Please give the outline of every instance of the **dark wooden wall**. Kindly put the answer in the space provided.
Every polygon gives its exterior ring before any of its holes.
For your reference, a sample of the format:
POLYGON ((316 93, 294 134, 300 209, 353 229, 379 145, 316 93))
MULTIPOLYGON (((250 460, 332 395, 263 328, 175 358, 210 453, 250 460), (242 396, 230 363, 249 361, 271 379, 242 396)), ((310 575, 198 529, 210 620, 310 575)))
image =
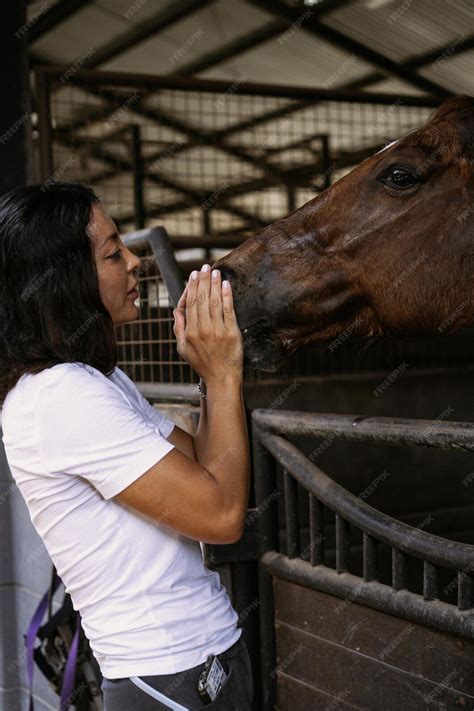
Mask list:
POLYGON ((277 665, 274 673, 277 680, 277 711, 328 711, 350 709, 369 711, 425 711, 429 709, 474 709, 474 644, 434 630, 283 580, 274 579, 277 665))

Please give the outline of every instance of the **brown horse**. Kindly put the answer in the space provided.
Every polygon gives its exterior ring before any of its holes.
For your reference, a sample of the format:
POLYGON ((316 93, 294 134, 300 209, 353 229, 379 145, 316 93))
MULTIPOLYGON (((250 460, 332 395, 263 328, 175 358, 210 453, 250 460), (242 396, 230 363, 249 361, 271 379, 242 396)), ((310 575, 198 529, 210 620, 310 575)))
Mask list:
POLYGON ((410 133, 369 158, 332 186, 290 215, 271 224, 214 264, 232 284, 237 318, 243 334, 246 362, 262 370, 276 371, 291 353, 308 343, 341 337, 345 333, 367 336, 388 334, 404 338, 425 336, 456 331, 474 322, 474 268, 470 260, 474 253, 474 99, 466 96, 449 99, 433 113, 425 126, 410 133))

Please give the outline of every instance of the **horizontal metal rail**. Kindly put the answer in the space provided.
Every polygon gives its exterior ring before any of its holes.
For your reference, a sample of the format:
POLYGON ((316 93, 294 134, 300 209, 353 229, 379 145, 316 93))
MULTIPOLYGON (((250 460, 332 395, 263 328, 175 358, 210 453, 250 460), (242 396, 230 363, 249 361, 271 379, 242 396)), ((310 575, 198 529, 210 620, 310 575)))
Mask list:
POLYGON ((405 589, 395 590, 389 586, 375 581, 365 582, 358 577, 347 572, 340 573, 325 566, 314 568, 307 562, 299 558, 291 559, 275 551, 269 551, 261 557, 260 562, 270 574, 342 598, 340 610, 353 603, 364 605, 395 616, 470 639, 474 638, 474 614, 470 612, 460 612, 455 606, 438 600, 426 601, 423 597, 405 589))
MULTIPOLYGON (((270 84, 251 82, 239 82, 239 95, 252 95, 278 97, 293 99, 324 100, 333 101, 393 105, 395 99, 405 106, 412 106, 437 107, 444 96, 427 94, 422 96, 394 94, 378 92, 368 92, 315 88, 302 86, 270 84)), ((74 74, 74 85, 121 86, 140 87, 152 90, 166 89, 196 91, 215 93, 226 93, 229 89, 229 82, 225 80, 202 79, 172 75, 158 75, 81 69, 74 74)), ((38 73, 51 80, 59 80, 69 67, 53 65, 46 65, 35 68, 38 73)))
POLYGON ((201 397, 194 384, 136 382, 135 384, 137 388, 144 397, 158 403, 183 403, 199 405, 201 397))
MULTIPOLYGON (((277 576, 342 598, 341 607, 354 602, 421 624, 469 639, 474 639, 473 577, 474 571, 474 546, 440 537, 397 520, 375 509, 334 481, 284 436, 327 437, 410 446, 421 446, 468 452, 474 451, 474 424, 420 420, 255 409, 252 415, 256 503, 259 519, 261 578, 271 601, 262 608, 267 625, 272 613, 267 607, 273 604, 270 585, 264 575, 277 576), (310 542, 302 555, 299 543, 301 533, 298 529, 298 483, 309 493, 310 542), (335 514, 335 566, 331 567, 325 564, 325 547, 324 512, 326 508, 335 514), (378 544, 386 544, 391 548, 392 564, 391 585, 378 580, 378 544), (362 533, 362 571, 360 576, 351 573, 351 524, 362 533), (408 589, 408 556, 418 559, 423 567, 423 589, 418 593, 408 589), (456 570, 457 576, 443 591, 457 592, 457 605, 439 599, 440 578, 438 569, 456 570), (286 555, 279 550, 279 508, 275 502, 281 494, 286 528, 286 555), (283 484, 281 492, 276 473, 276 462, 283 469, 283 484)), ((274 662, 274 638, 268 641, 267 668, 274 662)))
POLYGON ((442 538, 403 523, 379 511, 345 489, 330 478, 291 443, 280 436, 263 431, 258 434, 264 446, 287 471, 308 491, 326 506, 363 531, 384 543, 406 553, 446 568, 474 572, 474 546, 442 538))
POLYGON ((474 423, 452 422, 433 420, 376 417, 357 415, 345 415, 321 413, 312 413, 293 411, 255 409, 251 415, 259 428, 270 430, 286 435, 305 436, 329 436, 353 440, 370 441, 398 445, 412 445, 469 452, 474 452, 474 423))

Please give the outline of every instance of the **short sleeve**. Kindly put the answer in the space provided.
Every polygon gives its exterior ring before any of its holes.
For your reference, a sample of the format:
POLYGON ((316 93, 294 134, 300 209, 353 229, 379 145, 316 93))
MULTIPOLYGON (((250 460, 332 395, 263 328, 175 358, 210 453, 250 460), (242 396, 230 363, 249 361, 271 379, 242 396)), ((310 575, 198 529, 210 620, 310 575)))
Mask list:
POLYGON ((113 497, 136 480, 174 448, 173 444, 167 441, 157 424, 146 419, 134 408, 123 393, 102 374, 93 374, 82 368, 72 368, 71 370, 60 372, 40 389, 35 405, 35 413, 42 465, 48 473, 63 473, 79 476, 90 482, 106 500, 113 497))
POLYGON ((160 412, 152 405, 148 401, 140 392, 134 383, 124 371, 117 367, 116 370, 118 374, 126 384, 129 390, 132 391, 136 398, 139 405, 148 419, 149 419, 157 426, 163 437, 168 438, 176 424, 169 418, 160 412))
POLYGON ((168 438, 174 428, 175 424, 172 420, 161 413, 142 396, 138 389, 137 391, 142 402, 143 409, 146 414, 158 428, 162 435, 166 438, 168 438))

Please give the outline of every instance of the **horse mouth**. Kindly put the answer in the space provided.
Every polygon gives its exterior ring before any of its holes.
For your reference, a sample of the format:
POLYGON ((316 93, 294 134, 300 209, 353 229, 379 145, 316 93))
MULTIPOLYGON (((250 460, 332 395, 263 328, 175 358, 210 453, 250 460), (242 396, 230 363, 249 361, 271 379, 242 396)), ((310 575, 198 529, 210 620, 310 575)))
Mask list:
POLYGON ((279 370, 283 364, 287 355, 285 348, 281 340, 275 332, 268 319, 263 318, 241 329, 243 338, 244 356, 244 365, 266 372, 275 372, 279 370))

